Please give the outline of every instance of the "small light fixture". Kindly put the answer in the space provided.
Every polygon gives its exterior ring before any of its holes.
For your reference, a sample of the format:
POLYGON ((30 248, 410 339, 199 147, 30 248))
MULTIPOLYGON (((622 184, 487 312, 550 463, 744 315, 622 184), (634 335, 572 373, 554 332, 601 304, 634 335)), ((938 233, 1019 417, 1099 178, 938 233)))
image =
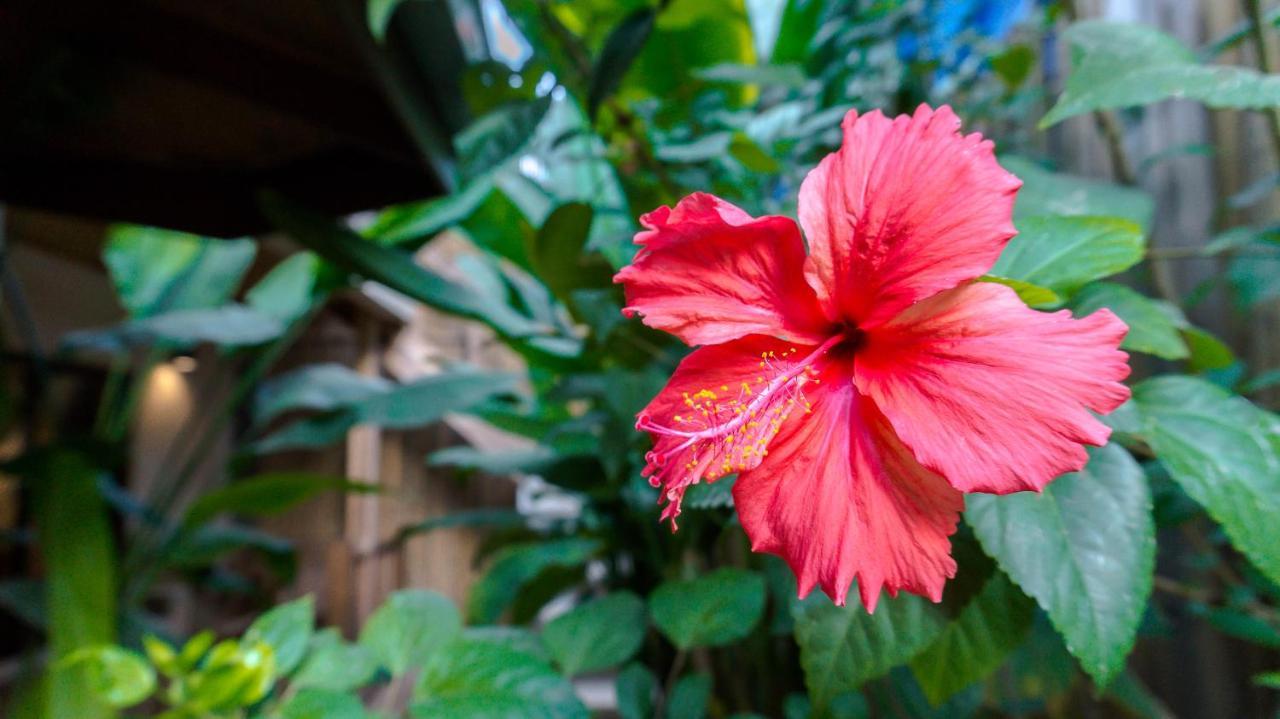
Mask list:
POLYGON ((195 358, 187 355, 180 355, 172 359, 171 363, 174 369, 181 373, 188 374, 196 370, 198 363, 195 358))

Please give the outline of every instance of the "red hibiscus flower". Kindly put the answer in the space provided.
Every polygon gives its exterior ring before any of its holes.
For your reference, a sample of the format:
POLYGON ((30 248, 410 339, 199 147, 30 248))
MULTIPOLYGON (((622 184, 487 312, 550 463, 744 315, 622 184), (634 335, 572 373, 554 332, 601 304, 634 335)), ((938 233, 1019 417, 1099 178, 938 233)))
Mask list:
POLYGON ((801 597, 818 585, 840 605, 856 578, 863 605, 872 612, 883 587, 893 596, 902 589, 939 601, 945 581, 956 573, 949 543, 967 492, 1039 491, 1055 476, 1080 469, 1088 459, 1082 444, 1103 445, 1110 431, 1089 412, 1109 413, 1129 397, 1127 355, 1117 349, 1128 328, 1106 309, 1077 320, 1068 313, 1031 311, 1007 286, 975 280, 990 268, 1016 231, 1010 219, 1019 180, 996 164, 991 141, 959 133, 959 120, 949 108, 920 107, 912 117, 849 113, 843 122, 844 144, 808 174, 799 192, 799 219, 809 250, 793 220, 777 216, 755 218, 719 198, 699 193, 643 216, 637 259, 617 275, 627 294, 626 311, 698 348, 681 363, 666 387, 638 416, 637 426, 654 439, 645 473, 668 501, 662 518, 675 520, 686 488, 736 472, 735 505, 754 550, 782 555, 797 575, 801 597))

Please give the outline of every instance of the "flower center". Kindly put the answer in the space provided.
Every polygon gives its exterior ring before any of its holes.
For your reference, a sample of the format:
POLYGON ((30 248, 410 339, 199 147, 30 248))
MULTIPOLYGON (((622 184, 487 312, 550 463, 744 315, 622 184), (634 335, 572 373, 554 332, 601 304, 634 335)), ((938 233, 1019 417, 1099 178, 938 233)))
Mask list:
POLYGON ((807 355, 800 355, 796 348, 762 353, 757 374, 743 379, 736 387, 728 385, 698 388, 683 393, 684 411, 659 423, 647 415, 639 416, 636 428, 654 434, 655 448, 645 456, 648 462, 644 472, 654 486, 662 485, 669 504, 663 515, 664 519, 677 515, 684 490, 704 477, 711 482, 726 474, 753 469, 768 453, 768 444, 795 410, 810 412, 810 404, 803 394, 804 385, 819 382, 819 373, 814 365, 820 358, 848 341, 847 335, 837 333, 807 355))

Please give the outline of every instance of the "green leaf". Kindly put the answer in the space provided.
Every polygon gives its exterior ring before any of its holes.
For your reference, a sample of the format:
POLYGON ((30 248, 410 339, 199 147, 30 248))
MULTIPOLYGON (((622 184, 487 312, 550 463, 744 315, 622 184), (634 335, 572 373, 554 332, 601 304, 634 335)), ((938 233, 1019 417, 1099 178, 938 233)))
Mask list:
POLYGON ((349 691, 362 687, 372 678, 377 669, 377 662, 367 648, 358 644, 350 644, 344 641, 336 629, 329 628, 316 633, 313 637, 305 659, 291 679, 290 685, 302 688, 312 687, 337 691, 349 691))
POLYGON ((1145 105, 1172 98, 1196 100, 1214 108, 1260 109, 1280 105, 1280 77, 1266 75, 1241 67, 1205 66, 1198 64, 1194 54, 1175 39, 1153 28, 1143 26, 1099 21, 1085 21, 1069 26, 1063 37, 1073 49, 1073 68, 1064 91, 1055 105, 1038 124, 1043 129, 1072 116, 1094 111, 1145 105))
POLYGON ((1253 680, 1254 684, 1261 687, 1280 690, 1280 671, 1275 671, 1254 675, 1253 680))
POLYGON ((256 619, 244 634, 244 641, 249 643, 264 642, 272 648, 277 671, 282 676, 287 676, 298 666, 305 654, 314 629, 315 617, 314 599, 309 595, 278 606, 256 619))
POLYGON ((492 564, 481 579, 473 585, 467 603, 467 615, 470 622, 479 624, 494 623, 515 599, 521 588, 544 571, 553 568, 572 568, 582 565, 600 549, 598 540, 582 538, 567 538, 555 540, 508 546, 495 554, 492 564))
POLYGON ((1084 177, 1050 171, 1023 157, 1004 155, 999 158, 1000 165, 1023 180, 1023 185, 1018 194, 1014 212, 1015 220, 1045 215, 1117 217, 1127 219, 1146 230, 1150 227, 1154 212, 1154 203, 1150 196, 1141 190, 1084 177))
POLYGON ((236 481, 229 485, 211 491, 198 498, 189 509, 184 522, 189 526, 201 524, 221 513, 228 512, 249 516, 268 516, 281 513, 323 492, 329 491, 352 492, 376 492, 378 486, 352 481, 345 478, 302 472, 277 472, 257 475, 236 481))
POLYGON ((273 377, 260 387, 254 400, 254 423, 261 426, 284 412, 299 410, 327 411, 356 404, 377 394, 384 393, 393 387, 392 383, 381 377, 363 375, 348 367, 333 363, 319 363, 305 366, 296 370, 273 377))
POLYGON ((536 658, 498 643, 464 640, 452 644, 425 667, 421 679, 416 685, 409 715, 421 719, 507 719, 513 717, 533 719, 587 719, 588 713, 576 697, 572 685, 547 664, 536 658))
POLYGON ((983 548, 1026 593, 1035 598, 1066 641, 1067 647, 1101 687, 1120 670, 1133 643, 1151 588, 1155 549, 1151 494, 1141 467, 1117 444, 1090 450, 1090 461, 1082 471, 1054 479, 1041 494, 1023 492, 1002 496, 975 494, 966 497, 966 518, 983 548))
POLYGON ((532 269, 537 276, 560 301, 572 307, 572 291, 588 288, 610 287, 613 272, 599 255, 585 253, 593 218, 593 210, 588 204, 575 202, 562 205, 554 210, 546 219, 527 250, 532 269))
MULTIPOLYGON (((460 225, 480 209, 490 198, 492 193, 501 194, 487 177, 467 185, 457 192, 425 202, 396 206, 382 211, 372 225, 364 230, 363 234, 384 244, 413 246, 419 245, 445 229, 460 225)), ((481 246, 487 246, 481 242, 477 242, 481 246)))
POLYGON ((1018 590, 1003 573, 996 571, 963 609, 955 620, 949 623, 938 638, 910 662, 912 670, 930 702, 939 705, 972 683, 984 679, 998 669, 1010 652, 1017 648, 1032 626, 1035 604, 1018 590))
POLYGON ((438 529, 457 527, 522 527, 528 522, 527 518, 516 510, 502 509, 479 509, 475 510, 464 510, 421 521, 401 528, 397 534, 398 538, 403 539, 413 535, 422 534, 438 529))
POLYGON ((462 622, 458 611, 448 599, 438 593, 421 590, 402 590, 394 593, 370 617, 361 631, 358 643, 373 655, 377 662, 395 676, 400 676, 413 668, 427 665, 461 632, 462 622))
POLYGON ((438 450, 427 456, 427 465, 435 467, 445 466, 497 475, 518 473, 537 474, 549 467, 557 458, 556 452, 551 448, 544 445, 536 445, 526 448, 498 451, 489 451, 470 446, 461 445, 438 450))
POLYGON ((304 688, 288 700, 279 710, 278 719, 364 719, 369 716, 360 700, 356 695, 340 690, 317 688, 304 688))
POLYGON ((672 689, 670 698, 667 703, 666 719, 704 719, 707 715, 710 699, 712 682, 710 676, 703 674, 693 674, 681 678, 672 689))
POLYGON ((143 318, 176 310, 207 309, 221 305, 231 298, 256 255, 256 245, 251 239, 222 240, 148 227, 124 225, 112 228, 103 252, 103 259, 114 282, 120 299, 132 318, 143 318))
POLYGON ((1122 285, 1098 281, 1085 287, 1072 298, 1071 307, 1076 317, 1083 317, 1105 307, 1111 310, 1130 327, 1121 347, 1173 360, 1188 358, 1190 351, 1180 332, 1188 323, 1178 308, 1166 302, 1152 299, 1122 285))
POLYGON ((1121 272, 1143 259, 1145 243, 1141 227, 1127 220, 1108 217, 1084 217, 1040 216, 1018 219, 1019 234, 1010 241, 991 271, 992 275, 1023 281, 1047 288, 1060 295, 1068 295, 1088 282, 1121 272))
POLYGON ((556 663, 567 676, 613 667, 630 659, 639 649, 643 641, 647 625, 644 602, 630 592, 617 592, 581 605, 548 623, 542 633, 542 639, 556 663))
POLYGON ((529 143, 537 127, 547 113, 553 100, 549 94, 535 99, 510 102, 482 116, 455 136, 454 143, 463 176, 472 181, 499 167, 516 155, 529 143))
POLYGON ((639 55, 655 26, 656 12, 654 8, 646 6, 636 10, 629 15, 610 32, 592 69, 588 93, 588 115, 593 121, 601 104, 616 91, 633 63, 639 55))
POLYGON ((424 377, 384 392, 377 392, 343 409, 296 422, 266 436, 255 444, 255 449, 262 453, 297 447, 321 446, 340 440, 352 426, 362 423, 397 429, 420 427, 440 420, 449 412, 463 411, 494 397, 511 394, 517 388, 518 378, 511 374, 461 370, 424 377))
POLYGON ((874 614, 869 614, 859 603, 838 607, 822 594, 813 596, 795 606, 795 636, 800 649, 800 661, 805 677, 806 686, 820 715, 838 695, 858 689, 867 681, 884 675, 894 666, 908 661, 932 642, 942 631, 944 622, 938 611, 926 600, 914 595, 903 594, 895 598, 881 600, 874 614))
POLYGON ((649 607, 656 626, 674 644, 681 649, 725 645, 746 637, 760 620, 765 602, 765 583, 761 575, 741 569, 725 567, 691 580, 665 582, 649 596, 649 607))
POLYGON ((126 334, 150 341, 160 341, 180 347, 188 347, 207 342, 228 347, 250 346, 265 343, 278 337, 285 328, 278 319, 242 305, 231 303, 214 308, 184 309, 165 312, 131 322, 124 326, 126 334))
POLYGON ((462 638, 467 641, 485 641, 500 644, 518 652, 529 655, 549 663, 551 659, 540 637, 529 629, 523 627, 502 625, 479 627, 470 627, 463 629, 462 638))
POLYGON ((325 217, 304 208, 274 193, 268 192, 263 195, 261 202, 265 213, 284 231, 325 259, 348 271, 379 282, 408 296, 441 311, 486 322, 501 334, 513 337, 522 337, 545 333, 550 329, 536 325, 505 305, 495 305, 469 287, 455 283, 416 264, 411 257, 394 249, 370 241, 325 217))
POLYGON ((1185 376, 1166 376, 1147 380, 1134 387, 1134 399, 1144 420, 1144 435, 1155 454, 1176 482, 1222 526, 1230 539, 1272 582, 1280 582, 1280 525, 1273 519, 1280 515, 1280 421, 1276 416, 1205 381, 1185 376))
POLYGON ((632 663, 619 672, 616 681, 617 710, 622 719, 653 719, 653 696, 657 689, 657 679, 647 667, 638 663, 632 663))
POLYGON ((246 293, 245 300, 247 305, 260 314, 273 318, 282 325, 287 326, 304 315, 327 293, 328 285, 327 269, 319 258, 309 252, 297 252, 278 264, 246 293))
POLYGON ((682 504, 685 508, 696 509, 726 508, 734 506, 732 491, 737 479, 737 474, 732 474, 721 477, 715 481, 704 481, 689 487, 682 504))
POLYGON ((741 131, 733 134, 729 149, 730 154, 748 170, 755 173, 766 174, 778 172, 780 168, 778 161, 764 150, 753 140, 741 131))
POLYGON ((147 699, 156 688, 156 674, 143 656, 112 644, 81 648, 67 656, 60 664, 64 667, 81 666, 87 675, 90 691, 111 707, 123 708, 135 705, 147 699))
MULTIPOLYGON (((48 619, 47 634, 50 657, 55 664, 79 649, 113 642, 116 630, 116 578, 115 547, 105 505, 97 486, 98 472, 83 456, 69 451, 50 451, 25 458, 10 470, 22 477, 32 496, 33 517, 38 531, 45 575, 45 605, 48 619)), ((91 719, 110 715, 105 706, 90 692, 91 680, 84 666, 52 670, 48 678, 45 711, 49 719, 91 719)))
POLYGON ((733 139, 733 133, 726 131, 721 132, 709 133, 687 142, 664 144, 657 146, 655 150, 655 156, 662 161, 670 163, 698 163, 716 160, 724 156, 730 149, 733 139))
POLYGON ((1052 290, 1024 281, 992 275, 985 275, 978 278, 978 281, 994 283, 1004 285, 1013 289, 1024 303, 1033 308, 1052 307, 1061 304, 1062 298, 1052 290))
POLYGON ((396 10, 405 0, 367 0, 366 9, 366 20, 370 32, 377 41, 381 42, 385 41, 387 31, 391 20, 396 10))

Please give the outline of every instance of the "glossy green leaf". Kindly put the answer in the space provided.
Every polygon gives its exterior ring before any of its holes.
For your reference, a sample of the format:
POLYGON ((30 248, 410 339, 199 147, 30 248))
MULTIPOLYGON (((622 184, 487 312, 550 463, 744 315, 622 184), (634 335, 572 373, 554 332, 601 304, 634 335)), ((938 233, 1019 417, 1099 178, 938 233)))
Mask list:
POLYGON ((45 714, 50 719, 91 719, 110 715, 105 705, 90 691, 91 679, 84 666, 57 667, 57 663, 79 649, 111 643, 116 637, 116 569, 114 541, 105 506, 97 486, 98 472, 83 456, 67 451, 55 451, 25 458, 13 471, 23 477, 26 489, 32 493, 33 518, 40 535, 40 549, 45 571, 45 604, 48 621, 46 630, 50 655, 55 667, 47 679, 45 714))
POLYGON ((866 681, 882 676, 895 666, 908 661, 934 641, 944 628, 944 620, 938 611, 924 598, 904 593, 895 598, 885 598, 880 601, 874 614, 869 614, 857 601, 843 607, 835 606, 825 595, 815 594, 795 606, 795 634, 806 686, 817 710, 821 713, 838 695, 859 689, 866 681))
POLYGON ((515 599, 520 589, 544 571, 553 568, 570 568, 582 565, 599 550, 600 544, 595 539, 569 538, 535 543, 512 545, 496 553, 490 566, 481 579, 473 585, 467 603, 467 615, 470 622, 484 624, 495 622, 515 599))
POLYGON ((1206 381, 1184 376, 1166 376, 1147 380, 1134 387, 1134 400, 1144 420, 1143 435, 1170 476, 1223 527, 1231 541, 1273 582, 1280 582, 1280 525, 1273 519, 1280 515, 1280 418, 1206 381))
POLYGON ((1126 219, 1145 229, 1150 228, 1154 212, 1154 203, 1151 197, 1141 190, 1090 178, 1051 171, 1030 160, 1018 156, 1004 155, 999 158, 1000 165, 1023 180, 1023 184, 1018 193, 1014 212, 1015 220, 1045 215, 1116 217, 1126 219))
POLYGON ((1173 360, 1188 358, 1190 353, 1179 329, 1188 325, 1180 310, 1169 303, 1149 298, 1123 285, 1098 281, 1085 287, 1072 298, 1071 308, 1075 317, 1083 317, 1105 307, 1111 310, 1128 325, 1129 329, 1121 347, 1173 360))
POLYGON ((459 158, 461 172, 468 181, 472 181, 497 168, 515 156, 528 144, 536 129, 550 107, 553 98, 549 95, 528 100, 510 102, 484 115, 460 132, 454 139, 455 152, 459 158))
POLYGON ((121 301, 133 318, 143 318, 171 311, 212 308, 229 301, 256 255, 256 245, 249 239, 222 240, 148 227, 121 225, 113 228, 103 251, 103 260, 111 275, 121 301))
POLYGON ((409 715, 418 719, 507 719, 513 717, 532 719, 587 719, 588 713, 577 698, 571 684, 547 664, 538 659, 498 643, 464 640, 452 644, 425 667, 421 678, 415 688, 409 715))
POLYGON ((278 606, 257 618, 244 633, 244 641, 249 643, 264 642, 271 646, 277 671, 282 675, 288 675, 297 667, 305 655, 314 630, 315 616, 315 600, 309 595, 278 606))
POLYGON ((412 298, 441 311, 486 322, 503 335, 519 337, 545 333, 548 329, 534 324, 505 305, 495 305, 468 287, 451 281, 418 265, 411 257, 397 250, 371 241, 325 217, 304 208, 274 193, 264 193, 262 200, 264 211, 278 226, 317 254, 345 270, 382 283, 412 298))
POLYGON ((639 649, 643 641, 647 626, 645 606, 642 600, 628 592, 617 592, 581 605, 548 623, 543 629, 542 639, 556 663, 567 676, 616 666, 630 659, 639 649))
POLYGON ((1143 471, 1126 451, 1113 443, 1090 451, 1090 461, 1082 471, 1058 477, 1040 494, 1023 492, 1002 496, 975 494, 966 497, 966 519, 985 550, 1026 593, 1035 598, 1066 641, 1067 647, 1099 685, 1104 685, 1122 668, 1133 643, 1151 589, 1155 545, 1150 492, 1143 471))
POLYGON ((692 674, 681 678, 672 689, 671 694, 666 705, 666 719, 705 719, 710 702, 712 681, 710 676, 703 674, 692 674))
POLYGON ((575 202, 562 205, 554 210, 546 219, 527 250, 532 270, 560 301, 572 305, 572 291, 587 288, 610 287, 613 271, 599 255, 588 254, 586 248, 594 215, 590 205, 575 202))
POLYGON ((468 627, 463 630, 462 636, 465 641, 473 641, 497 643, 515 651, 534 657, 544 662, 550 663, 551 659, 545 645, 537 634, 525 627, 501 625, 478 627, 468 627))
POLYGON ((1073 50, 1073 67, 1065 89, 1055 105, 1039 124, 1043 129, 1070 117, 1093 111, 1145 105, 1172 98, 1197 100, 1213 108, 1259 109, 1280 105, 1280 77, 1265 75, 1248 68, 1200 65, 1192 52, 1170 36, 1148 26, 1085 20, 1070 26, 1063 37, 1073 50))
POLYGON ((1182 328, 1182 336, 1188 348, 1189 354, 1189 365, 1193 372, 1200 372, 1228 368, 1236 362, 1236 356, 1229 346, 1220 339, 1203 329, 1189 325, 1182 328))
POLYGON ((384 244, 415 246, 421 244, 443 230, 460 225, 480 209, 495 191, 491 180, 486 177, 468 184, 456 193, 424 202, 397 206, 384 210, 370 227, 364 230, 363 234, 384 244))
POLYGON ((90 690, 107 705, 118 708, 134 706, 148 698, 156 688, 156 674, 143 656, 112 644, 81 648, 70 654, 60 663, 64 668, 80 667, 87 674, 90 690))
POLYGON ((632 663, 619 672, 615 683, 618 713, 624 719, 653 719, 653 698, 657 688, 657 679, 647 667, 638 663, 632 663))
POLYGON ((380 665, 396 676, 403 675, 412 668, 426 666, 459 635, 462 625, 461 617, 451 601, 438 593, 421 590, 401 590, 394 593, 370 617, 360 632, 359 644, 369 651, 380 665))
POLYGON ((248 477, 202 495, 192 504, 186 515, 185 523, 189 525, 201 524, 219 514, 226 512, 249 516, 268 516, 281 513, 321 493, 329 491, 350 492, 366 492, 377 491, 376 485, 351 481, 345 478, 302 472, 275 472, 248 477))
POLYGON ((329 628, 319 631, 313 636, 304 661, 290 680, 292 686, 305 688, 310 687, 340 691, 350 691, 364 686, 373 676, 377 668, 377 662, 366 646, 346 643, 336 629, 329 628))
POLYGON ((204 342, 230 347, 258 345, 273 340, 283 332, 284 326, 278 319, 243 305, 231 303, 219 307, 173 310, 136 320, 125 326, 127 333, 135 333, 151 341, 159 341, 180 347, 189 347, 204 342))
POLYGON ((262 425, 284 412, 299 410, 327 411, 353 405, 374 395, 389 391, 394 385, 384 378, 362 374, 348 367, 333 363, 318 363, 305 366, 293 371, 273 377, 262 384, 254 400, 254 423, 262 425))
POLYGON ((588 115, 594 119, 601 104, 615 92, 643 48, 654 28, 656 20, 656 9, 647 6, 636 10, 629 15, 610 32, 595 63, 589 80, 588 101, 588 115))
POLYGON ((761 575, 741 569, 725 567, 691 580, 665 582, 649 596, 649 606, 655 625, 673 644, 682 649, 729 644, 747 636, 759 621, 765 604, 765 583, 761 575))
POLYGON ((1118 273, 1141 261, 1144 255, 1145 241, 1139 226, 1127 220, 1109 217, 1090 217, 1038 216, 1017 220, 1019 234, 1010 241, 991 271, 992 275, 1014 279, 1047 288, 1060 295, 1068 295, 1089 282, 1118 273))
POLYGON ((911 661, 911 668, 930 703, 939 705, 972 683, 982 680, 998 669, 1010 652, 1017 648, 1032 626, 1035 604, 1012 584, 1006 575, 997 570, 956 617, 928 647, 911 661))
POLYGON ((369 716, 358 696, 341 690, 318 688, 304 688, 286 701, 280 708, 278 714, 279 719, 364 719, 369 716))
POLYGON ((264 641, 238 641, 229 639, 214 645, 197 671, 183 680, 184 707, 190 715, 204 716, 228 713, 253 705, 264 698, 270 691, 277 676, 274 655, 271 645, 264 641))

